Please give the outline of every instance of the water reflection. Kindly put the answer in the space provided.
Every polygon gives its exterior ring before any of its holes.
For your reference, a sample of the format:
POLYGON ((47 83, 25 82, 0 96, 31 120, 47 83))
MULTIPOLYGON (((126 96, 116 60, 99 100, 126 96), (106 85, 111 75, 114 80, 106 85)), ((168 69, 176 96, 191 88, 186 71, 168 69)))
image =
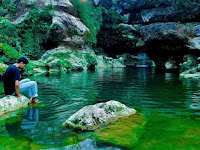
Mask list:
POLYGON ((27 117, 22 118, 21 129, 25 129, 23 130, 28 129, 33 129, 36 125, 36 124, 39 120, 39 112, 38 108, 34 107, 30 107, 27 112, 27 117))
POLYGON ((86 105, 93 104, 104 101, 113 100, 119 101, 130 107, 134 107, 142 113, 148 118, 148 117, 161 115, 166 117, 175 118, 182 117, 191 118, 191 116, 195 118, 200 118, 200 114, 198 112, 200 109, 200 89, 199 91, 200 84, 200 80, 180 80, 176 74, 168 73, 157 73, 153 70, 149 69, 120 68, 118 69, 100 69, 94 72, 89 72, 85 71, 81 72, 49 74, 48 76, 43 75, 30 77, 32 80, 38 81, 39 95, 39 99, 45 105, 40 108, 29 108, 23 114, 20 119, 18 116, 16 124, 8 124, 1 129, 9 131, 9 133, 18 131, 17 134, 28 137, 38 144, 51 145, 62 145, 67 137, 71 136, 71 132, 63 132, 58 127, 70 116, 86 105))

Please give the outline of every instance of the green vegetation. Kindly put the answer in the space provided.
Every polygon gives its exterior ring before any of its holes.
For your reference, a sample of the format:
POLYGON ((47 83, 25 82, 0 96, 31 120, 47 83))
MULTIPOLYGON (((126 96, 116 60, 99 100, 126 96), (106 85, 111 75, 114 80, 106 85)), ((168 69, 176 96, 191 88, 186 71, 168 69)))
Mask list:
POLYGON ((200 67, 199 66, 200 62, 199 58, 196 58, 196 56, 192 56, 193 55, 189 56, 185 56, 183 59, 183 62, 185 63, 180 64, 180 72, 191 73, 192 73, 192 74, 200 71, 200 67))
POLYGON ((129 117, 121 118, 117 121, 106 127, 101 129, 95 133, 94 134, 94 138, 95 136, 96 140, 100 140, 111 143, 117 145, 125 147, 130 148, 134 147, 139 141, 140 138, 144 130, 145 125, 147 121, 143 115, 138 113, 129 117))
POLYGON ((0 16, 3 16, 5 13, 10 15, 13 16, 16 11, 16 7, 15 2, 18 0, 11 0, 13 1, 9 0, 0 0, 0 16))
POLYGON ((50 25, 52 24, 51 19, 51 18, 53 15, 51 11, 53 8, 53 6, 52 5, 48 5, 41 11, 35 6, 29 13, 29 14, 26 19, 17 26, 18 30, 19 28, 19 33, 20 41, 19 39, 22 48, 21 53, 23 53, 27 56, 32 59, 36 59, 40 58, 42 54, 46 51, 42 45, 47 37, 47 33, 54 27, 50 25))
POLYGON ((1 61, 7 64, 10 64, 16 61, 16 60, 20 55, 24 55, 31 59, 36 59, 40 58, 42 54, 46 51, 44 47, 43 48, 43 43, 45 43, 45 39, 47 38, 47 32, 54 28, 54 26, 51 26, 52 22, 51 23, 51 18, 53 15, 51 11, 54 7, 51 5, 46 6, 41 12, 38 8, 38 7, 33 4, 32 9, 29 13, 26 19, 21 22, 21 23, 16 25, 7 20, 2 17, 0 17, 0 53, 2 54, 0 58, 1 61))
POLYGON ((107 9, 103 7, 101 8, 102 10, 102 12, 104 25, 104 27, 106 23, 106 25, 109 24, 111 25, 108 27, 113 27, 111 26, 115 27, 117 24, 125 22, 125 21, 122 16, 117 13, 116 11, 112 11, 107 9))
POLYGON ((94 65, 94 67, 97 63, 96 59, 95 58, 95 57, 90 54, 86 54, 85 57, 86 60, 89 66, 94 65))
POLYGON ((0 17, 0 43, 6 43, 12 46, 17 47, 18 34, 18 30, 17 30, 15 25, 14 25, 9 21, 5 19, 2 17, 0 17))
POLYGON ((5 63, 7 64, 15 62, 16 60, 20 55, 18 51, 16 50, 20 47, 17 46, 18 32, 15 26, 11 24, 12 23, 2 17, 0 17, 0 52, 1 56, 0 57, 0 61, 5 63))
POLYGON ((80 18, 83 22, 89 29, 90 30, 88 34, 87 32, 85 36, 87 42, 90 43, 95 43, 96 45, 97 41, 96 36, 100 29, 100 27, 102 24, 102 12, 101 7, 98 7, 96 8, 88 1, 87 0, 83 2, 84 1, 77 0, 73 0, 72 2, 80 17, 80 18))
POLYGON ((15 61, 19 58, 20 54, 9 45, 8 45, 5 43, 0 43, 0 53, 3 55, 0 57, 0 61, 5 63, 7 64, 17 62, 15 61))
POLYGON ((155 150, 159 150, 163 148, 170 150, 190 150, 195 149, 193 150, 198 150, 198 147, 200 139, 200 132, 199 121, 191 120, 187 118, 183 117, 178 118, 178 117, 174 118, 172 117, 158 116, 152 115, 148 118, 148 122, 145 127, 146 129, 138 144, 135 149, 136 150, 148 150, 150 149, 155 150))
MULTIPOLYGON (((2 63, 0 63, 0 77, 2 77, 8 66, 2 63)), ((0 93, 2 93, 2 90, 0 88, 0 93)), ((1 87, 1 86, 0 85, 0 87, 1 87)), ((3 87, 3 86, 2 85, 2 87, 3 87)))

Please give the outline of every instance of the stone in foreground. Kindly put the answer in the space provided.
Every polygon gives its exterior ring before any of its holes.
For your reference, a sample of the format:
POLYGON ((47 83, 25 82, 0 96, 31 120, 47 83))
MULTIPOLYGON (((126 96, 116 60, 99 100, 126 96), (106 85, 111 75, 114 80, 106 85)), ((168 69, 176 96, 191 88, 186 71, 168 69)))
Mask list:
MULTIPOLYGON (((87 139, 85 140, 80 142, 76 144, 71 145, 59 148, 61 149, 70 150, 121 150, 120 148, 110 145, 107 144, 105 147, 103 144, 99 145, 97 143, 94 139, 87 139)), ((53 149, 49 149, 47 150, 51 150, 53 149)))
POLYGON ((112 100, 105 103, 100 103, 93 105, 86 106, 84 107, 74 114, 63 123, 66 126, 71 127, 76 129, 89 130, 94 130, 105 125, 114 121, 118 119, 118 118, 125 117, 132 115, 136 113, 136 110, 132 108, 129 108, 123 104, 117 101, 112 100))
POLYGON ((28 98, 22 95, 21 97, 11 96, 5 96, 5 97, 0 99, 0 115, 4 115, 2 114, 12 111, 17 110, 21 108, 26 107, 28 106, 29 100, 28 98))

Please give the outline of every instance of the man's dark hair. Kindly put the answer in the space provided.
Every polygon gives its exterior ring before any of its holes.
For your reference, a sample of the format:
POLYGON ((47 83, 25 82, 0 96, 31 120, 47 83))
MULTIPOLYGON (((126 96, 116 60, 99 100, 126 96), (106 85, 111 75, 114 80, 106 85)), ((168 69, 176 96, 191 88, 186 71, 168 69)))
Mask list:
POLYGON ((21 57, 19 58, 17 63, 23 62, 24 64, 28 64, 29 63, 27 58, 23 57, 21 57))

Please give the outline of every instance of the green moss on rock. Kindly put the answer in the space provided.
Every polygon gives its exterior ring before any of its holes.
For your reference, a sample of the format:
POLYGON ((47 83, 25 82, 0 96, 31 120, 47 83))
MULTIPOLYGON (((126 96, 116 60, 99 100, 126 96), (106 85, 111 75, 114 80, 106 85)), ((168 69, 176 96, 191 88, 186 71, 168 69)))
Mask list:
POLYGON ((122 146, 129 148, 131 148, 135 146, 138 142, 143 132, 144 128, 145 125, 147 121, 143 115, 138 113, 135 113, 137 114, 127 117, 118 119, 118 120, 111 124, 106 127, 99 130, 95 133, 94 133, 93 137, 97 140, 103 141, 117 145, 122 146))

